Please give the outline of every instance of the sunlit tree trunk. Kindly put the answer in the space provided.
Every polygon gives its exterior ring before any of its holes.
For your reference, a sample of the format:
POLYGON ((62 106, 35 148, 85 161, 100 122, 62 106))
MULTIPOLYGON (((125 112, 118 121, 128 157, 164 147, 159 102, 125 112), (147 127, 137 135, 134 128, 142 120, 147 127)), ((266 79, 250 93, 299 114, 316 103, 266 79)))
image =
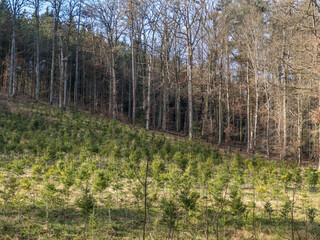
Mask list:
POLYGON ((251 138, 250 117, 250 87, 249 70, 249 62, 247 61, 246 71, 247 87, 247 152, 249 153, 251 146, 251 138))
POLYGON ((56 44, 57 34, 58 29, 59 21, 60 10, 62 2, 59 0, 54 0, 53 3, 54 21, 54 31, 53 35, 52 54, 51 67, 50 86, 50 104, 53 104, 53 97, 54 87, 55 61, 56 44))

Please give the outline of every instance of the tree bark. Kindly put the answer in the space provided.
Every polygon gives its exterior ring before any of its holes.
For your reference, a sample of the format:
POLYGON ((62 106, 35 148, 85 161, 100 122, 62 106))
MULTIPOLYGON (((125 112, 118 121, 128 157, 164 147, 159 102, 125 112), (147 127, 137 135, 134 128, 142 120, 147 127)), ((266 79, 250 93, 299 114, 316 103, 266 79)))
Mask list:
POLYGON ((250 138, 251 138, 250 117, 250 87, 249 70, 249 63, 247 60, 247 69, 246 73, 247 83, 247 151, 249 154, 251 147, 251 143, 250 138))
POLYGON ((298 107, 297 120, 297 124, 298 130, 297 128, 298 134, 298 163, 299 167, 301 165, 302 157, 302 134, 303 128, 302 123, 303 119, 302 119, 301 102, 301 96, 299 95, 297 100, 298 102, 298 107))
POLYGON ((149 131, 150 127, 150 120, 151 102, 151 98, 150 100, 151 94, 151 80, 152 62, 152 55, 149 56, 148 67, 148 72, 147 89, 147 105, 146 122, 146 130, 149 131))
MULTIPOLYGON (((188 87, 188 107, 189 125, 189 139, 192 139, 193 137, 193 95, 192 76, 192 51, 189 36, 187 36, 187 59, 187 69, 188 87)), ((187 32, 189 31, 187 30, 186 30, 187 32)))
POLYGON ((16 43, 15 38, 15 15, 13 16, 12 25, 12 38, 11 49, 10 66, 10 73, 9 88, 8 97, 14 96, 15 95, 15 91, 14 89, 16 88, 15 71, 15 47, 16 43), (13 94, 12 91, 12 86, 13 88, 13 94))
POLYGON ((60 79, 59 86, 59 108, 62 108, 63 106, 63 93, 64 75, 64 58, 63 49, 63 45, 61 37, 60 38, 60 49, 59 68, 60 76, 59 81, 60 79))
POLYGON ((136 121, 136 88, 135 73, 134 48, 134 26, 133 11, 133 7, 132 0, 130 0, 131 21, 131 55, 132 73, 132 126, 135 127, 136 121))
POLYGON ((39 31, 39 24, 40 26, 39 19, 39 11, 40 5, 39 0, 36 0, 35 3, 35 9, 36 27, 36 101, 38 102, 40 99, 40 56, 39 31))
POLYGON ((223 54, 221 54, 220 72, 219 90, 219 108, 218 119, 218 123, 219 129, 218 130, 219 134, 218 145, 221 145, 222 141, 223 129, 221 128, 223 128, 222 124, 223 120, 222 100, 222 90, 223 72, 223 54))
POLYGON ((56 45, 57 33, 59 21, 59 13, 60 9, 58 10, 59 9, 53 11, 56 11, 54 18, 54 30, 53 39, 52 56, 51 69, 50 86, 50 104, 53 104, 53 100, 54 82, 55 64, 55 59, 56 45))
POLYGON ((117 92, 116 85, 117 82, 116 77, 115 64, 114 47, 112 42, 111 58, 112 68, 112 84, 113 82, 112 91, 112 112, 113 120, 116 120, 117 116, 117 98, 116 100, 117 92))
MULTIPOLYGON (((163 61, 162 62, 161 75, 162 79, 163 97, 162 101, 163 99, 162 123, 162 131, 164 131, 165 133, 167 126, 166 127, 167 120, 167 99, 168 93, 166 77, 165 70, 164 61, 166 62, 167 61, 166 59, 163 61)), ((164 57, 165 59, 166 57, 166 53, 164 57)))
POLYGON ((80 3, 79 8, 78 18, 77 29, 77 35, 76 52, 76 62, 75 85, 74 89, 75 93, 74 98, 75 107, 77 110, 78 106, 78 93, 79 75, 79 45, 80 31, 80 27, 81 13, 82 1, 80 0, 79 5, 80 3))
POLYGON ((230 69, 229 51, 228 42, 228 36, 227 34, 226 45, 225 55, 226 61, 226 92, 227 110, 227 127, 229 132, 228 133, 228 147, 230 147, 230 134, 231 122, 230 105, 230 76, 231 78, 230 69))

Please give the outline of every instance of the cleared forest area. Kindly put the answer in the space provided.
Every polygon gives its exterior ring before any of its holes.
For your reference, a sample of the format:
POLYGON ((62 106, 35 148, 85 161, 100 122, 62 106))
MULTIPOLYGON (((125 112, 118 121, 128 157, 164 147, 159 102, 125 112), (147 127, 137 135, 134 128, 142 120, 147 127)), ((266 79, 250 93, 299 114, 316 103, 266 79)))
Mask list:
POLYGON ((183 140, 134 128, 98 115, 94 116, 79 112, 69 113, 45 105, 1 100, 0 126, 1 157, 0 172, 1 178, 0 203, 2 211, 0 219, 0 234, 2 239, 139 239, 266 239, 317 239, 319 235, 319 176, 317 170, 312 168, 302 169, 297 165, 288 164, 284 161, 280 162, 262 160, 257 154, 251 159, 244 159, 239 154, 231 155, 194 141, 183 140))

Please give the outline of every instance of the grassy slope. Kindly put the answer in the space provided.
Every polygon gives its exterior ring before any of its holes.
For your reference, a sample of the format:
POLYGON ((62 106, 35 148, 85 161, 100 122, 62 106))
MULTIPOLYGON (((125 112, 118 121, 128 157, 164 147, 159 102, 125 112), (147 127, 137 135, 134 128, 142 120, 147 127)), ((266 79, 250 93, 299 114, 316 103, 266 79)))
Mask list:
MULTIPOLYGON (((219 186, 214 184, 220 181, 219 171, 225 169, 228 173, 228 189, 225 185, 222 193, 226 198, 224 218, 218 231, 221 238, 232 239, 252 238, 254 236, 259 239, 277 239, 290 238, 291 227, 290 221, 281 216, 282 207, 285 201, 292 198, 294 183, 290 175, 294 172, 293 168, 264 162, 257 157, 253 160, 245 160, 238 156, 220 155, 218 151, 204 145, 158 134, 150 134, 113 121, 107 120, 100 116, 92 116, 82 113, 65 113, 49 106, 7 102, 1 99, 0 104, 0 173, 2 177, 0 207, 4 206, 4 192, 9 194, 9 199, 6 205, 6 213, 0 217, 0 238, 6 239, 49 239, 85 239, 92 236, 99 239, 133 239, 141 237, 143 216, 142 186, 135 176, 146 158, 145 152, 149 152, 154 163, 152 167, 157 163, 165 167, 152 183, 149 190, 149 202, 148 237, 158 239, 167 237, 168 229, 162 219, 163 208, 160 208, 162 198, 174 199, 177 203, 179 220, 176 226, 176 235, 183 239, 205 238, 205 224, 209 225, 209 238, 213 240, 216 233, 214 226, 216 214, 205 210, 208 203, 213 212, 217 210, 215 195, 219 186), (192 191, 201 194, 195 209, 190 212, 186 222, 184 218, 184 210, 179 200, 185 185, 182 179, 188 179, 192 184, 192 191), (96 202, 95 214, 87 221, 76 202, 82 195, 86 183, 96 202), (230 193, 231 186, 240 184, 242 200, 248 210, 241 217, 240 224, 232 212, 230 193), (108 187, 100 193, 94 187, 94 172, 102 168, 108 175, 108 187), (18 179, 19 186, 11 196, 5 188, 5 182, 11 177, 18 179), (264 210, 264 205, 267 201, 271 202, 273 210, 271 224, 264 210), (67 194, 63 191, 68 174, 75 177, 67 194), (47 193, 45 187, 48 182, 53 183, 56 189, 53 193, 47 193), (68 163, 72 170, 63 172, 58 162, 68 163), (283 188, 286 177, 290 180, 286 192, 283 188), (258 208, 251 207, 254 198, 258 208), (50 201, 46 201, 46 194, 50 194, 50 201), (89 173, 88 182, 83 176, 89 173), (46 215, 47 204, 49 216, 47 220, 46 215), (208 187, 202 187, 205 180, 208 187)), ((318 193, 309 191, 307 181, 304 177, 301 186, 295 197, 294 224, 295 236, 315 237, 319 235, 318 215, 313 224, 307 224, 306 207, 320 208, 317 198, 318 193)))

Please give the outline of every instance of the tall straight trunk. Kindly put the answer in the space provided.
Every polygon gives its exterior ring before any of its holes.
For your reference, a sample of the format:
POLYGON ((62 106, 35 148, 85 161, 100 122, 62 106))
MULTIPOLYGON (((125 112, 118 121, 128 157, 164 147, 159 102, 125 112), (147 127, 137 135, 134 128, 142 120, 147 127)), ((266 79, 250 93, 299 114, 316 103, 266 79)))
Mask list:
MULTIPOLYGON (((228 141, 230 141, 230 134, 231 122, 230 105, 230 76, 231 78, 230 71, 230 66, 229 53, 228 42, 228 38, 226 41, 225 59, 226 57, 226 92, 227 110, 227 127, 229 131, 229 137, 228 141)), ((230 142, 228 142, 228 146, 230 147, 230 142)))
MULTIPOLYGON (((71 10, 69 17, 69 21, 68 32, 67 38, 66 51, 64 65, 64 80, 63 97, 63 107, 66 107, 67 97, 67 92, 68 74, 68 68, 69 50, 70 39, 71 31, 71 25, 73 17, 72 12, 71 10)), ((71 6, 70 7, 71 9, 71 6)))
POLYGON ((211 76, 210 69, 210 65, 208 68, 208 77, 206 85, 206 90, 204 102, 204 107, 203 112, 204 112, 202 124, 202 135, 203 137, 205 133, 208 120, 208 116, 209 102, 210 86, 211 76))
POLYGON ((185 0, 184 1, 184 18, 186 48, 187 68, 188 96, 188 116, 189 124, 188 128, 189 134, 189 139, 193 139, 193 94, 192 75, 192 66, 193 62, 192 49, 192 41, 191 26, 189 17, 189 8, 187 2, 189 1, 185 0))
POLYGON ((222 123, 223 119, 222 100, 222 90, 223 72, 223 54, 221 54, 220 74, 219 89, 219 107, 218 122, 219 130, 218 128, 219 137, 218 141, 218 145, 221 145, 222 141, 223 129, 222 123))
POLYGON ((284 73, 283 82, 283 145, 284 157, 286 157, 287 153, 287 90, 286 81, 287 75, 286 68, 283 68, 284 73))
MULTIPOLYGON (((67 97, 68 97, 67 101, 71 103, 72 101, 73 103, 73 100, 74 94, 72 94, 72 78, 71 79, 72 75, 72 69, 70 66, 68 76, 69 79, 68 84, 68 89, 67 87, 68 92, 67 97)), ((88 92, 89 90, 90 89, 85 90, 88 92)), ((66 69, 67 71, 67 68, 66 69)), ((74 90, 73 92, 74 93, 74 90)))
POLYGON ((147 106, 146 123, 146 130, 148 131, 150 128, 150 122, 151 104, 151 85, 152 77, 153 59, 153 55, 154 37, 154 30, 153 32, 151 42, 151 47, 150 54, 148 62, 148 71, 147 88, 147 106))
POLYGON ((63 45, 61 37, 60 38, 60 47, 59 70, 60 75, 59 80, 60 80, 59 85, 59 108, 62 108, 63 106, 63 93, 64 75, 64 60, 63 49, 63 45))
POLYGON ((121 81, 121 103, 120 110, 121 114, 124 114, 124 106, 125 102, 124 104, 125 90, 126 92, 125 86, 125 82, 123 81, 121 81))
POLYGON ((113 108, 112 103, 112 84, 113 86, 112 81, 112 79, 110 79, 109 84, 109 100, 108 113, 111 117, 112 113, 112 106, 113 108))
MULTIPOLYGON (((162 124, 162 130, 165 131, 166 131, 167 125, 166 127, 167 119, 167 98, 168 93, 166 77, 165 71, 165 67, 164 64, 162 64, 161 73, 163 89, 163 102, 162 124)), ((166 56, 165 57, 166 59, 166 56)))
MULTIPOLYGON (((142 105, 144 112, 146 109, 146 100, 147 102, 146 96, 146 92, 147 90, 146 85, 147 71, 146 67, 148 64, 148 60, 146 56, 147 54, 146 46, 145 33, 144 34, 144 41, 143 48, 141 45, 141 49, 143 49, 142 54, 141 66, 142 70, 142 105)), ((142 40, 141 38, 141 42, 142 44, 142 40)))
POLYGON ((264 79, 265 77, 264 86, 266 102, 265 104, 267 109, 267 114, 266 131, 266 148, 268 160, 270 160, 270 108, 271 110, 270 98, 268 86, 268 78, 266 76, 266 69, 264 69, 264 79))
POLYGON ((151 50, 151 55, 149 56, 148 67, 148 72, 147 89, 147 106, 146 123, 146 130, 149 131, 150 127, 150 120, 151 102, 151 81, 152 63, 152 52, 151 50))
POLYGON ((153 104, 154 108, 153 106, 152 117, 152 124, 154 128, 156 125, 156 105, 157 107, 156 100, 156 90, 154 87, 152 92, 153 98, 153 104))
POLYGON ((74 97, 74 101, 76 109, 78 108, 78 93, 79 75, 79 45, 80 31, 80 27, 81 13, 82 1, 80 0, 78 19, 77 28, 77 35, 76 52, 76 65, 75 82, 74 90, 75 92, 74 97))
POLYGON ((303 120, 302 120, 303 118, 301 108, 301 96, 299 95, 297 100, 298 102, 298 107, 297 120, 297 124, 298 130, 297 128, 298 134, 297 132, 298 144, 298 163, 299 167, 301 165, 302 155, 302 138, 303 124, 302 126, 303 120))
POLYGON ((176 131, 180 131, 181 129, 181 86, 178 84, 176 88, 176 131))
POLYGON ((36 25, 36 101, 38 102, 40 99, 40 56, 39 31, 39 24, 40 26, 39 19, 39 0, 37 0, 35 5, 36 5, 35 11, 36 25))
POLYGON ((255 152, 256 148, 257 130, 258 114, 259 105, 259 101, 258 78, 257 65, 255 68, 255 106, 254 123, 254 131, 253 144, 254 150, 255 152))
POLYGON ((189 139, 192 139, 193 137, 193 95, 192 76, 192 52, 191 45, 189 37, 187 37, 187 69, 188 87, 188 107, 189 125, 189 139))
MULTIPOLYGON (((270 97, 268 93, 266 93, 267 109, 267 124, 266 128, 267 127, 266 131, 267 143, 267 156, 270 161, 270 112, 271 106, 270 101, 270 97)), ((268 91, 267 89, 266 91, 268 91)))
POLYGON ((57 16, 55 17, 54 28, 53 40, 52 55, 51 69, 50 84, 50 104, 53 104, 53 100, 54 82, 55 64, 55 60, 56 44, 57 35, 58 25, 59 21, 57 16))
POLYGON ((15 72, 15 43, 16 45, 15 37, 15 16, 13 16, 12 25, 12 38, 11 49, 10 66, 10 73, 9 88, 8 97, 11 97, 11 95, 15 96, 16 81, 15 72), (13 86, 13 94, 12 91, 12 84, 13 86))
POLYGON ((179 78, 178 74, 180 73, 180 58, 179 51, 177 54, 176 50, 177 52, 176 39, 174 43, 175 45, 175 75, 176 91, 176 95, 175 99, 176 103, 175 102, 176 110, 176 131, 180 131, 181 129, 181 87, 179 83, 179 78))
POLYGON ((117 117, 117 102, 116 97, 117 93, 116 86, 116 81, 115 64, 114 47, 112 46, 111 54, 112 72, 112 84, 113 82, 112 91, 112 114, 114 121, 117 117))
POLYGON ((219 133, 218 140, 218 145, 221 145, 222 141, 222 136, 223 132, 222 127, 222 119, 223 121, 222 116, 223 118, 222 113, 223 115, 222 106, 222 76, 220 76, 219 87, 219 105, 218 109, 219 107, 218 114, 218 135, 219 133))
POLYGON ((246 77, 247 79, 247 152, 249 153, 251 146, 251 138, 250 117, 250 87, 249 70, 249 62, 247 61, 246 77))
POLYGON ((98 112, 97 111, 97 88, 96 73, 96 68, 94 65, 93 74, 93 79, 94 77, 93 86, 94 84, 93 89, 93 95, 94 103, 93 101, 94 109, 94 113, 98 112))
POLYGON ((136 115, 136 89, 135 72, 135 62, 134 57, 135 59, 134 52, 134 25, 133 12, 132 0, 130 0, 131 20, 131 56, 132 74, 132 126, 134 127, 136 123, 135 121, 136 115))
POLYGON ((86 81, 86 77, 85 62, 85 54, 83 54, 83 64, 82 68, 83 66, 82 73, 82 104, 85 105, 85 100, 87 95, 86 92, 87 86, 86 81))
POLYGON ((66 107, 67 97, 67 91, 68 69, 68 44, 70 43, 67 43, 66 56, 66 58, 64 62, 64 79, 63 96, 63 107, 66 107))
MULTIPOLYGON (((163 113, 162 109, 163 105, 162 107, 162 103, 160 100, 159 102, 158 106, 159 104, 158 117, 158 124, 157 128, 160 129, 162 125, 161 126, 162 120, 162 113, 163 113)), ((159 95, 159 99, 161 99, 161 94, 162 96, 161 92, 159 95)))

